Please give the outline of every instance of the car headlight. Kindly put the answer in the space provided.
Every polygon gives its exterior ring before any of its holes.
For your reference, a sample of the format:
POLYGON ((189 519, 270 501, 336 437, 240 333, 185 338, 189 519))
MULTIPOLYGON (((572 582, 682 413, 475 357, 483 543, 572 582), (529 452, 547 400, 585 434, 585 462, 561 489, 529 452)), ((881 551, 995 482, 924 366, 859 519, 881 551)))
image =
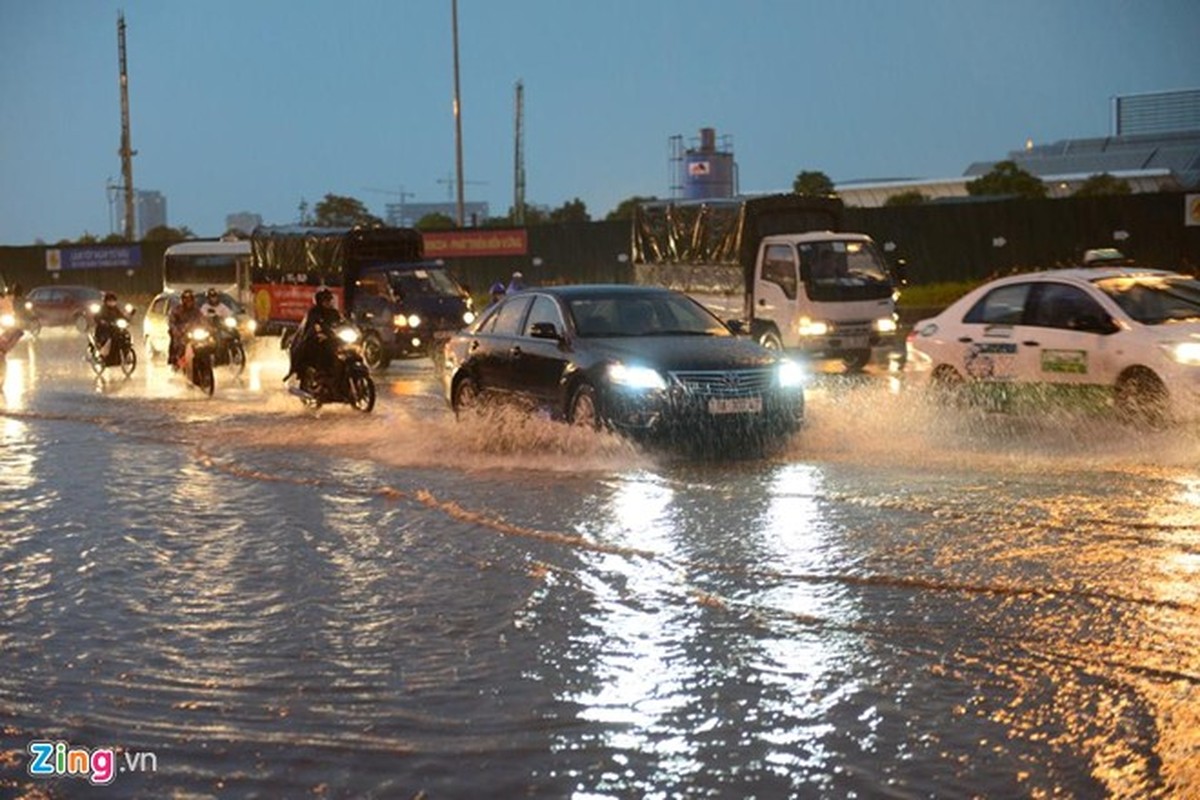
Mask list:
POLYGON ((124 310, 127 315, 130 315, 134 313, 135 309, 133 305, 129 303, 124 305, 124 310))
POLYGON ((0 315, 0 327, 10 328, 15 327, 15 319, 14 315, 5 313, 7 314, 0 315))
POLYGON ((252 319, 246 321, 245 326, 246 330, 251 334, 256 333, 257 327, 257 322, 252 319))
POLYGON ((210 334, 208 330, 204 328, 195 328, 190 333, 190 337, 193 341, 200 342, 206 341, 210 338, 210 334))
POLYGON ((803 385, 806 376, 804 370, 797 362, 789 360, 779 361, 777 367, 777 377, 780 386, 784 388, 795 388, 803 385))
POLYGON ((32 311, 33 309, 33 305, 32 301, 26 301, 24 305, 25 309, 28 311, 32 311))
POLYGON ((813 320, 807 317, 802 317, 798 320, 797 327, 797 331, 800 336, 805 337, 815 337, 827 335, 829 331, 829 327, 828 323, 818 320, 813 320))
POLYGON ((88 307, 89 312, 94 315, 100 312, 101 306, 99 303, 91 303, 88 307))
POLYGON ((414 314, 407 317, 407 322, 410 327, 415 328, 421 326, 421 319, 418 315, 414 314))
POLYGON ((231 316, 223 318, 223 323, 224 327, 231 329, 235 329, 237 326, 237 321, 234 317, 231 316))
POLYGON ((360 338, 360 334, 355 328, 349 327, 342 327, 337 330, 336 334, 338 339, 344 343, 352 345, 358 342, 360 338))
POLYGON ((658 371, 647 367, 626 365, 621 363, 613 363, 608 368, 608 378, 615 385, 636 390, 661 390, 666 388, 666 382, 658 371))
POLYGON ((875 320, 873 326, 876 332, 883 334, 891 334, 896 332, 898 328, 896 320, 892 317, 883 317, 875 320))
POLYGON ((473 323, 476 317, 476 315, 472 311, 468 310, 462 316, 464 324, 469 325, 473 323))
POLYGON ((1171 358, 1178 363, 1190 366, 1200 366, 1200 342, 1182 342, 1164 345, 1164 349, 1171 358))
POLYGON ((115 323, 117 328, 123 330, 128 329, 128 321, 124 319, 117 319, 115 323))

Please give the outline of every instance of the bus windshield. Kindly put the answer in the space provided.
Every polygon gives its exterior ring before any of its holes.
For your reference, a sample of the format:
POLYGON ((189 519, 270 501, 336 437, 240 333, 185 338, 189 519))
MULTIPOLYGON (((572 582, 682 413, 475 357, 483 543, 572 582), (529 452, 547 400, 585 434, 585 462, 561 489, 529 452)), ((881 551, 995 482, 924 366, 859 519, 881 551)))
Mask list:
POLYGON ((210 287, 236 294, 243 288, 248 279, 249 247, 248 242, 186 242, 170 246, 164 254, 163 267, 163 290, 178 291, 189 288, 200 292, 210 287))

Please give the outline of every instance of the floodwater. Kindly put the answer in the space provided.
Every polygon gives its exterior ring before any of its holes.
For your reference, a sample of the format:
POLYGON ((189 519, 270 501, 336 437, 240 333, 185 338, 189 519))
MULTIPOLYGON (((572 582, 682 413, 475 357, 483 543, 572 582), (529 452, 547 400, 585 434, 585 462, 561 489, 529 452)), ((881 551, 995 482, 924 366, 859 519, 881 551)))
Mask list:
POLYGON ((282 357, 265 339, 241 381, 218 369, 216 397, 206 399, 160 365, 140 365, 132 378, 90 376, 77 333, 51 331, 10 354, 0 422, 0 795, 37 797, 720 798, 1143 798, 1200 796, 1200 435, 1195 427, 1148 432, 1062 411, 1034 418, 939 408, 886 380, 816 382, 809 396, 809 424, 783 452, 761 460, 694 461, 533 418, 456 422, 444 406, 427 362, 393 364, 372 416, 335 406, 312 414, 281 389, 282 357), (36 742, 84 752, 89 774, 30 775, 36 742))

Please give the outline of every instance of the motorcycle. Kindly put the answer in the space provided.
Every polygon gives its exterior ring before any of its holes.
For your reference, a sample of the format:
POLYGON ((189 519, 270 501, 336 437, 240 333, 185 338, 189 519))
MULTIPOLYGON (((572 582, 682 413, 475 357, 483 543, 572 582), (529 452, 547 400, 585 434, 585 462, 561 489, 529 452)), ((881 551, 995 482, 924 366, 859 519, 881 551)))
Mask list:
MULTIPOLYGON (((88 330, 87 358, 94 372, 99 377, 107 367, 119 367, 126 377, 130 376, 136 368, 137 356, 133 346, 127 319, 117 319, 112 324, 108 340, 102 346, 97 342, 95 325, 88 330)), ((132 315, 133 309, 128 305, 125 312, 132 315)))
POLYGON ((247 357, 236 320, 233 316, 219 317, 215 314, 209 314, 209 318, 214 334, 213 366, 229 366, 234 377, 241 375, 245 368, 247 357))
POLYGON ((339 324, 333 331, 335 344, 334 367, 331 374, 321 374, 312 365, 303 369, 298 385, 289 386, 289 391, 301 398, 305 405, 311 408, 318 408, 325 403, 347 403, 357 410, 366 413, 373 409, 376 398, 376 387, 362 354, 362 333, 350 322, 339 324))
POLYGON ((216 343, 213 331, 205 324, 197 324, 187 330, 183 353, 176 365, 181 373, 185 375, 190 382, 210 396, 215 392, 215 381, 213 367, 213 359, 216 343))

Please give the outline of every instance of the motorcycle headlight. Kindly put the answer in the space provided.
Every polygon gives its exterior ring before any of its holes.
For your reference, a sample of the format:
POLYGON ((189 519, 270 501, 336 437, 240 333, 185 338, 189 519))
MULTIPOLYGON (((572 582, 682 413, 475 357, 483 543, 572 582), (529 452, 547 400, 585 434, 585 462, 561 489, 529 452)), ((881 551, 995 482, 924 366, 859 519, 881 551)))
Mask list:
POLYGON ((115 323, 117 328, 124 330, 128 328, 128 321, 124 319, 118 319, 115 323))
POLYGON ((805 378, 805 373, 802 367, 794 361, 789 360, 779 361, 777 368, 777 377, 780 386, 786 388, 795 388, 803 385, 805 378))
POLYGON ((1164 345, 1164 348, 1170 358, 1180 364, 1190 366, 1200 366, 1200 342, 1182 342, 1164 345))
POLYGON ((873 324, 874 329, 879 333, 884 334, 891 334, 896 332, 898 328, 896 320, 891 317, 884 317, 875 320, 873 324))
POLYGON ((468 310, 462 316, 464 324, 469 325, 473 323, 476 318, 476 316, 472 311, 468 310))
POLYGON ((257 324, 255 320, 251 319, 246 322, 246 328, 248 332, 252 334, 256 333, 257 328, 257 324))
POLYGON ((354 344, 358 342, 360 338, 360 334, 356 329, 349 327, 344 327, 337 330, 336 335, 339 340, 346 344, 354 344))
POLYGON ((407 323, 410 327, 415 328, 420 326, 421 322, 421 318, 417 314, 412 314, 407 317, 407 323))
POLYGON ((666 382, 658 371, 647 367, 626 365, 621 363, 613 363, 608 368, 608 377, 613 384, 622 387, 635 390, 661 390, 666 388, 666 382))
POLYGON ((202 342, 207 340, 210 338, 210 334, 208 330, 204 328, 195 328, 190 333, 190 338, 196 342, 202 342))
POLYGON ((9 328, 15 327, 15 319, 14 315, 5 313, 7 314, 0 315, 0 327, 9 328))
POLYGON ((124 305, 124 310, 127 315, 133 314, 135 310, 134 306, 128 303, 124 305))
POLYGON ((829 331, 829 327, 828 323, 818 320, 813 320, 807 317, 802 317, 798 320, 797 327, 797 332, 802 337, 815 337, 827 335, 829 331))
POLYGON ((89 312, 94 315, 100 312, 101 306, 99 303, 91 303, 88 307, 89 312))
POLYGON ((32 311, 33 309, 33 305, 32 301, 26 301, 24 305, 26 310, 28 311, 32 311))
POLYGON ((231 329, 235 329, 237 326, 237 321, 233 316, 223 318, 223 323, 224 327, 231 329))

